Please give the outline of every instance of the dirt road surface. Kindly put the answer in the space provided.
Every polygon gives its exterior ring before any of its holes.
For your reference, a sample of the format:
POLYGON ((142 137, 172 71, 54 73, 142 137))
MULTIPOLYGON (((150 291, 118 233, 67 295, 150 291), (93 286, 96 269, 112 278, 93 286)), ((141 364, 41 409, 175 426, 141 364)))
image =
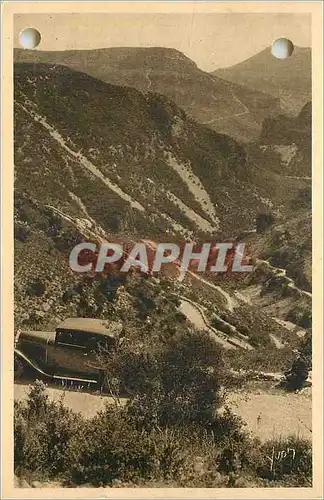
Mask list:
POLYGON ((187 319, 199 329, 203 329, 209 331, 212 337, 226 349, 232 349, 238 347, 251 350, 254 348, 247 342, 238 337, 240 334, 235 327, 218 317, 218 318, 223 324, 232 329, 233 335, 231 336, 211 326, 203 310, 202 306, 189 299, 180 296, 182 300, 179 309, 187 318, 187 319))
MULTIPOLYGON (((228 404, 232 411, 236 413, 246 422, 248 430, 263 441, 275 437, 284 437, 292 434, 311 439, 312 416, 311 411, 311 394, 309 389, 299 394, 289 393, 274 389, 253 392, 245 391, 232 392, 228 394, 228 404)), ((57 387, 48 387, 47 392, 52 400, 58 401, 63 397, 64 404, 75 412, 79 412, 86 418, 92 418, 99 411, 103 410, 106 404, 116 404, 113 398, 93 393, 69 390, 63 391, 57 387)), ((29 384, 15 384, 14 395, 16 400, 26 400, 30 388, 29 384)), ((121 398, 121 404, 125 404, 126 400, 121 398)))
POLYGON ((247 392, 243 391, 236 392, 228 394, 228 401, 230 408, 242 418, 246 422, 248 430, 263 441, 274 438, 285 437, 290 435, 294 435, 309 439, 312 437, 312 414, 311 391, 308 387, 302 393, 287 393, 278 389, 274 389, 266 391, 247 392))
MULTIPOLYGON (((64 404, 75 412, 79 412, 86 418, 90 418, 95 417, 96 413, 104 409, 106 404, 116 404, 115 400, 111 397, 105 395, 103 396, 98 393, 73 390, 63 390, 58 387, 47 387, 47 393, 51 400, 58 401, 62 399, 64 404)), ((30 384, 15 384, 14 389, 14 399, 20 401, 26 400, 31 386, 30 384)), ((121 404, 125 404, 126 399, 121 399, 121 404)))

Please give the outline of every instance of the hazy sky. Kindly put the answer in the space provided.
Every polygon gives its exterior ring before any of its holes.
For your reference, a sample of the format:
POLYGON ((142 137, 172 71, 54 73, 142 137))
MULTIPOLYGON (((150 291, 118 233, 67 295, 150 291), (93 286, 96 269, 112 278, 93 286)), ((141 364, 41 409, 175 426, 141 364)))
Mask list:
POLYGON ((244 14, 238 13, 192 14, 120 14, 112 13, 88 14, 24 14, 15 16, 15 46, 19 47, 18 35, 25 27, 34 27, 40 31, 42 38, 38 50, 88 49, 122 46, 137 46, 146 47, 159 46, 170 47, 178 49, 194 60, 201 69, 211 71, 217 68, 230 66, 251 56, 268 46, 277 38, 288 37, 296 46, 311 47, 311 17, 307 14, 288 14, 256 13, 244 14))

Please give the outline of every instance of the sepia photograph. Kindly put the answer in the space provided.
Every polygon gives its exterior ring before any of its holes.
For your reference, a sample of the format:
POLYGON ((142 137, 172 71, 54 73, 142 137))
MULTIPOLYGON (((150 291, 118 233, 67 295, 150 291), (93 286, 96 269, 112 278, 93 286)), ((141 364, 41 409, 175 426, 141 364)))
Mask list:
MULTIPOLYGON (((12 30, 13 156, 12 185, 8 185, 12 200, 13 255, 11 360, 12 372, 12 472, 14 489, 32 497, 33 489, 63 491, 86 488, 124 493, 131 489, 202 489, 240 490, 240 498, 248 498, 251 490, 269 490, 262 498, 281 498, 292 488, 311 494, 314 483, 314 392, 317 379, 314 375, 314 335, 322 335, 317 313, 316 333, 312 295, 314 208, 320 206, 312 191, 314 152, 313 50, 312 13, 288 8, 283 12, 242 9, 207 12, 195 5, 186 10, 158 12, 153 9, 110 11, 75 10, 14 13, 12 30)), ((319 378, 323 359, 316 365, 319 378)))

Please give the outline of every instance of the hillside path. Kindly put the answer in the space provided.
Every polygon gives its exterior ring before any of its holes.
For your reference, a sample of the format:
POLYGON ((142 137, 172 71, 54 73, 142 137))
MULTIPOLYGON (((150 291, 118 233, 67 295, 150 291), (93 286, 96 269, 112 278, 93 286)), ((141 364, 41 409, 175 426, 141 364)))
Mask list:
POLYGON ((203 308, 195 302, 185 297, 181 297, 180 311, 187 317, 187 319, 199 329, 207 330, 216 341, 228 349, 241 348, 248 350, 252 350, 253 348, 248 342, 244 340, 240 333, 236 331, 236 328, 223 320, 219 319, 225 324, 233 330, 233 336, 226 333, 213 327, 205 315, 203 308), (240 338, 236 337, 240 335, 240 338))

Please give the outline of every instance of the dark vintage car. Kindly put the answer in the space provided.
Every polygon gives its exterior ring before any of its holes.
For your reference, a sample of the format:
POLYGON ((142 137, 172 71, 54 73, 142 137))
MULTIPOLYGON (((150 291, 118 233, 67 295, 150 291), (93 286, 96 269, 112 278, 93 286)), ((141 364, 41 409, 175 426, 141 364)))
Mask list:
POLYGON ((22 377, 27 368, 37 375, 53 379, 66 379, 78 382, 102 383, 102 372, 98 358, 98 354, 104 350, 110 349, 122 341, 122 324, 99 319, 87 318, 68 318, 58 325, 54 332, 36 331, 18 331, 15 340, 15 354, 14 358, 15 368, 15 380, 22 377))

